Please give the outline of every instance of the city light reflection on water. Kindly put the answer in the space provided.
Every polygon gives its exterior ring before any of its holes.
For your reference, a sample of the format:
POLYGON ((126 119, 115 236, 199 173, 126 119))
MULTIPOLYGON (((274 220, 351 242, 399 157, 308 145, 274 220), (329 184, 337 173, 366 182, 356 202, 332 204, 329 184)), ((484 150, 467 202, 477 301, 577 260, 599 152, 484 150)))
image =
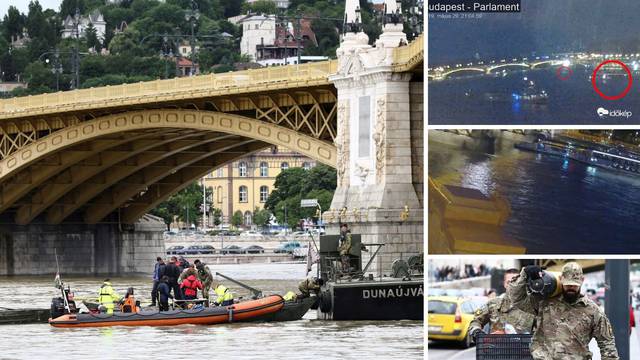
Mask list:
POLYGON ((492 154, 464 149, 457 146, 429 140, 429 175, 442 181, 478 189, 487 194, 495 193, 509 200, 511 208, 511 215, 503 229, 506 237, 519 240, 527 249, 528 253, 617 254, 640 253, 638 212, 640 208, 640 177, 592 168, 569 159, 514 150, 512 142, 506 142, 492 154))

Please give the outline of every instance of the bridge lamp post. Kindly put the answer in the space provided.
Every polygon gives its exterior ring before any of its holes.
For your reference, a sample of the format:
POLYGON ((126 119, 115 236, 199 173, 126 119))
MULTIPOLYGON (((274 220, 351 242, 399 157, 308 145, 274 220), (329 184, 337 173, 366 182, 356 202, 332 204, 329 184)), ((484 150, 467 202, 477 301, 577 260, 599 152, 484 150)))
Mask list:
POLYGON ((191 51, 190 56, 192 63, 192 67, 189 75, 195 75, 196 71, 196 67, 197 61, 196 63, 195 33, 195 29, 196 21, 198 21, 200 15, 198 11, 198 7, 196 2, 191 0, 192 9, 189 14, 186 15, 186 19, 189 21, 191 30, 190 41, 191 51))
MULTIPOLYGON (((59 91, 59 77, 61 73, 62 75, 63 69, 61 62, 60 64, 59 57, 59 51, 57 48, 54 53, 54 55, 51 72, 56 75, 56 91, 59 91)), ((48 64, 50 61, 49 57, 44 61, 48 64)))

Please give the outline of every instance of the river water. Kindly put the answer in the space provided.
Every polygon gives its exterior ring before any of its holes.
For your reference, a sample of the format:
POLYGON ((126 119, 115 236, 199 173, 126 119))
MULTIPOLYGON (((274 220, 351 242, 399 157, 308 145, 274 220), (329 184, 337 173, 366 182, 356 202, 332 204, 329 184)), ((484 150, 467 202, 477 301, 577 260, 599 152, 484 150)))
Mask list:
MULTIPOLYGON (((428 82, 429 111, 429 124, 434 125, 494 124, 499 125, 522 124, 638 124, 640 120, 640 92, 635 84, 626 97, 620 100, 604 100, 595 91, 590 81, 593 69, 574 65, 572 75, 566 80, 560 80, 556 75, 555 68, 508 72, 505 76, 469 76, 428 82), (543 89, 550 95, 546 105, 535 105, 511 99, 512 93, 522 93, 524 85, 524 77, 534 82, 539 90, 543 89), (631 117, 599 117, 596 110, 601 107, 610 110, 624 110, 633 112, 631 117), (485 97, 486 93, 502 94, 509 99, 505 101, 488 101, 485 97)), ((603 71, 599 71, 597 86, 606 95, 613 96, 622 92, 627 85, 627 76, 613 76, 605 80, 600 79, 603 71)))
POLYGON ((587 166, 574 161, 551 156, 519 151, 513 147, 513 142, 504 141, 493 150, 469 150, 455 145, 432 141, 430 136, 428 159, 429 176, 446 183, 455 184, 478 189, 487 195, 496 193, 509 200, 511 207, 511 215, 503 229, 506 236, 520 241, 527 249, 528 253, 540 254, 640 254, 640 222, 636 221, 640 208, 640 178, 587 166))
MULTIPOLYGON (((138 359, 195 357, 203 359, 213 358, 236 359, 280 359, 284 358, 305 359, 335 358, 346 359, 387 358, 422 359, 424 350, 424 323, 417 321, 329 321, 317 320, 315 311, 309 311, 301 321, 274 323, 242 324, 229 324, 210 326, 187 325, 168 327, 126 327, 71 329, 57 329, 45 324, 0 326, 0 359, 138 359)), ((211 269, 233 277, 261 290, 266 294, 275 293, 283 294, 287 291, 297 289, 297 283, 305 276, 306 264, 272 264, 218 265, 211 269)), ((57 295, 51 277, 0 277, 0 307, 21 308, 48 308, 52 297, 57 295)), ((150 298, 151 283, 148 277, 110 278, 117 293, 124 294, 128 286, 133 286, 143 303, 150 298)), ((103 279, 92 277, 66 277, 62 278, 74 290, 76 297, 94 297, 103 279)), ((222 281, 238 296, 250 295, 247 291, 227 281, 222 281)))

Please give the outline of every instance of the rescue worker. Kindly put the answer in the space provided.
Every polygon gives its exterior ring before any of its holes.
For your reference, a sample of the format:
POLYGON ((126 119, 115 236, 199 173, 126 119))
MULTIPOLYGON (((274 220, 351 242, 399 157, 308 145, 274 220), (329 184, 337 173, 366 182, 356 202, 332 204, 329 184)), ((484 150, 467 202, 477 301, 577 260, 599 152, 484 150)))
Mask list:
POLYGON ((231 291, 225 286, 221 284, 214 289, 214 291, 217 296, 217 300, 213 303, 217 306, 225 306, 232 305, 233 303, 233 295, 231 291))
POLYGON ((183 257, 185 256, 180 256, 178 259, 177 265, 180 269, 182 271, 190 267, 190 263, 183 257))
POLYGON ((170 292, 169 280, 168 276, 165 275, 161 277, 160 282, 158 286, 159 300, 159 311, 168 311, 169 309, 168 298, 174 299, 170 292))
POLYGON ((137 302, 134 296, 134 291, 133 287, 128 288, 128 289, 123 302, 120 308, 121 312, 128 313, 137 313, 139 310, 137 302))
POLYGON ((105 279, 99 291, 98 300, 101 306, 105 309, 107 314, 113 314, 114 306, 119 301, 121 297, 113 290, 112 285, 109 279, 105 279))
POLYGON ((198 289, 202 290, 203 288, 202 284, 197 278, 195 274, 190 274, 187 278, 183 280, 180 286, 184 296, 184 300, 195 300, 197 297, 197 291, 198 289))
POLYGON ((157 261, 154 267, 153 276, 153 285, 151 295, 151 306, 156 306, 156 302, 158 295, 157 289, 161 278, 164 274, 166 266, 163 259, 161 257, 157 257, 157 261))
POLYGON ((180 300, 182 299, 182 295, 178 283, 178 279, 181 273, 180 269, 177 265, 177 258, 174 256, 172 256, 169 263, 165 269, 165 275, 167 275, 169 288, 173 291, 173 295, 175 299, 180 300))
POLYGON ((299 298, 306 298, 310 296, 312 291, 316 294, 319 292, 321 287, 324 283, 323 279, 319 279, 314 277, 315 278, 308 278, 300 282, 298 288, 302 295, 296 296, 299 298))
POLYGON ((343 272, 350 272, 350 258, 349 253, 351 249, 351 233, 349 229, 347 224, 343 223, 340 229, 340 240, 338 248, 339 253, 341 261, 342 267, 343 272))
POLYGON ((209 294, 211 287, 213 283, 213 276, 210 270, 206 264, 198 259, 194 261, 197 271, 198 278, 203 285, 203 297, 208 300, 209 298, 209 294))
MULTIPOLYGON (((523 334, 528 334, 533 332, 533 324, 535 319, 534 315, 521 310, 513 305, 506 293, 503 294, 490 300, 475 312, 475 316, 470 324, 469 331, 470 336, 474 339, 481 333, 487 324, 489 325, 489 333, 493 333, 507 330, 504 328, 508 325, 512 326, 516 333, 523 334)), ((508 270, 504 274, 503 285, 506 290, 512 279, 518 275, 518 270, 513 268, 508 270)))
POLYGON ((584 279, 583 272, 581 266, 575 262, 569 262, 563 266, 560 280, 562 287, 562 295, 550 298, 545 298, 533 293, 527 294, 527 281, 542 278, 542 270, 539 266, 531 265, 524 267, 518 276, 513 279, 507 290, 508 295, 514 305, 524 311, 534 315, 537 327, 534 333, 531 346, 531 354, 534 360, 547 360, 554 359, 578 360, 591 359, 592 354, 589 350, 589 343, 594 337, 600 350, 601 360, 619 360, 612 329, 607 317, 593 301, 579 292, 584 279))
POLYGON ((178 278, 178 284, 180 284, 187 278, 192 275, 197 276, 197 272, 195 269, 195 265, 191 264, 181 272, 179 277, 178 278))

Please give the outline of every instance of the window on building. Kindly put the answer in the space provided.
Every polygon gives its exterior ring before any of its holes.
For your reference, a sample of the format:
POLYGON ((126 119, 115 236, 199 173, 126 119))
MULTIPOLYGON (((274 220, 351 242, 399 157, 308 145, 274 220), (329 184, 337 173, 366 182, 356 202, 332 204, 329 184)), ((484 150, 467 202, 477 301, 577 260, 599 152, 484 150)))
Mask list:
POLYGON ((260 165, 260 176, 263 177, 268 177, 268 163, 266 162, 261 162, 260 165))
POLYGON ((269 191, 267 186, 261 186, 260 189, 260 202, 262 203, 266 202, 269 195, 269 191))
POLYGON ((247 227, 248 226, 252 225, 252 213, 250 211, 246 211, 244 215, 244 223, 247 227))
POLYGON ((224 175, 224 169, 222 167, 217 169, 217 177, 222 178, 224 175))
POLYGON ((243 202, 244 203, 248 202, 248 190, 246 186, 240 186, 239 189, 239 202, 243 202))
POLYGON ((289 168, 289 164, 286 162, 282 162, 280 167, 282 171, 287 170, 289 168))
POLYGON ((370 153, 370 96, 363 96, 359 98, 359 104, 358 141, 358 151, 359 157, 369 157, 370 153))
POLYGON ((311 169, 311 164, 308 162, 303 162, 302 166, 303 168, 303 169, 307 170, 311 169))
POLYGON ((259 25, 257 24, 255 24, 255 30, 258 30, 259 29, 259 25))
POLYGON ((244 162, 240 162, 238 165, 239 176, 242 177, 246 177, 247 175, 247 164, 244 162))
POLYGON ((221 204, 223 201, 223 190, 222 186, 218 186, 216 192, 217 202, 221 204))

